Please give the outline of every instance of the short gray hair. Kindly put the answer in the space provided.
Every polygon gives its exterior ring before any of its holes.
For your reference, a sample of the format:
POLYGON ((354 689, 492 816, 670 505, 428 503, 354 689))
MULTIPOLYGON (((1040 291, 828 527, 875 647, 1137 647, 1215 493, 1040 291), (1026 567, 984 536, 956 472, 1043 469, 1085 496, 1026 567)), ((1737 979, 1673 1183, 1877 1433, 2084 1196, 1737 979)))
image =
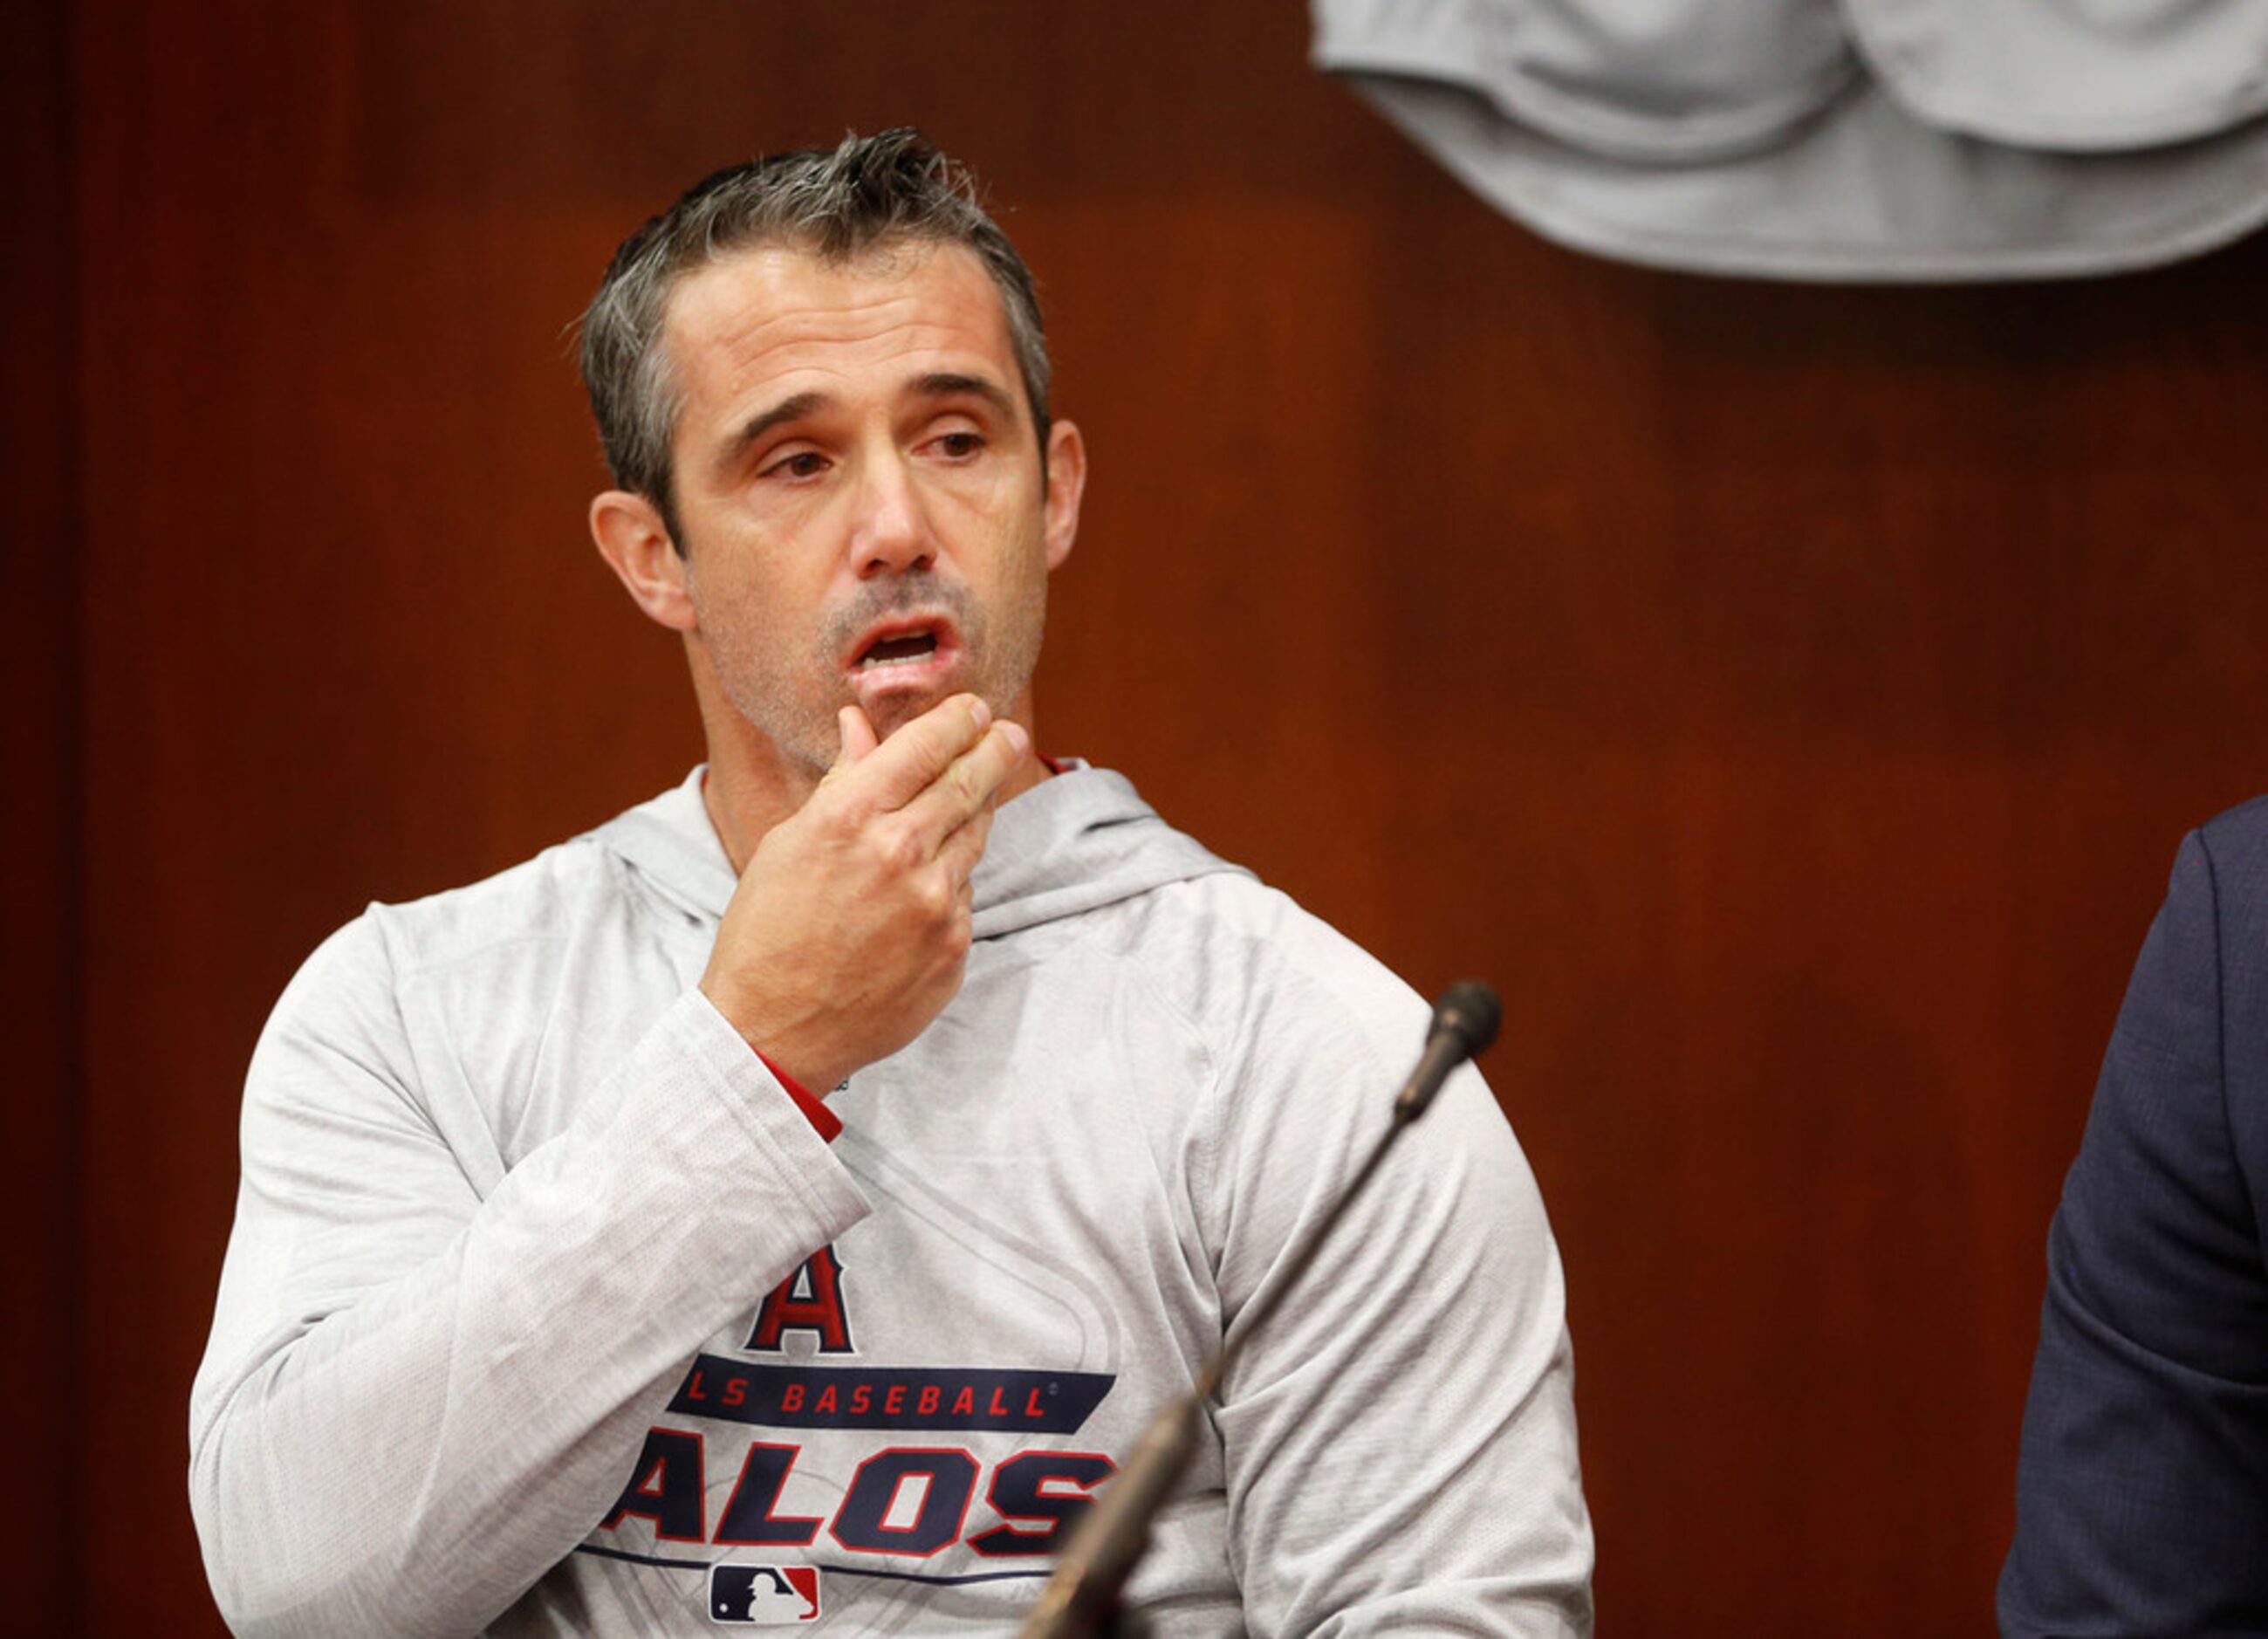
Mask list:
POLYGON ((647 222, 620 245, 581 322, 580 364, 609 469, 616 486, 645 496, 658 506, 681 555, 685 550, 675 517, 671 447, 683 396, 661 335, 668 300, 684 277, 731 253, 777 244, 800 249, 836 266, 895 243, 956 244, 976 254, 998 289, 1043 459, 1049 436, 1050 369, 1033 276, 1010 240, 980 203, 972 174, 908 126, 864 138, 850 134, 836 148, 788 151, 723 169, 694 186, 668 210, 647 222))

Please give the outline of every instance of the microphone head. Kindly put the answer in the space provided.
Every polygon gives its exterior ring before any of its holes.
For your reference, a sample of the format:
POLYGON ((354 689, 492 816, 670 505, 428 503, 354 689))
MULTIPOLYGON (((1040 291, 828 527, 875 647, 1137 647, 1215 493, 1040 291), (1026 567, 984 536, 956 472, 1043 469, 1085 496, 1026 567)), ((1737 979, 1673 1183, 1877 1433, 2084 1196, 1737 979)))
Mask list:
POLYGON ((1499 1030, 1503 1009, 1498 994, 1487 984, 1476 980, 1466 980, 1452 985, 1437 1001, 1432 1016, 1432 1030, 1455 1034, 1468 1057, 1478 1055, 1492 1044, 1499 1030))

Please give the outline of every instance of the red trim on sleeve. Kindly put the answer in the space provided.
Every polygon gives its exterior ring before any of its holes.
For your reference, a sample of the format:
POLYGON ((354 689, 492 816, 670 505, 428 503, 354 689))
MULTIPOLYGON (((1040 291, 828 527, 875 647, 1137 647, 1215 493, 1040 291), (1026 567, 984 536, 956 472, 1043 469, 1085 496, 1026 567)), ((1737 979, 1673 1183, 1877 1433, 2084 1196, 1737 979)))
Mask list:
POLYGON ((767 1056, 759 1051, 757 1055, 823 1140, 831 1143, 843 1129, 843 1122, 820 1098, 816 1097, 767 1056))

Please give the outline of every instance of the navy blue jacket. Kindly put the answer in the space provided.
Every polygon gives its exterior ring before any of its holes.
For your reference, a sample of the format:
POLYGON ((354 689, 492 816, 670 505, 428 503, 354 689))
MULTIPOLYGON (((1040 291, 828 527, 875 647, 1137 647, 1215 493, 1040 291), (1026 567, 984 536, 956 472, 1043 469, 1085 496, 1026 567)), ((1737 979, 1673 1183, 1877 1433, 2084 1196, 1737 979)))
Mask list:
POLYGON ((2015 1538, 1999 1583, 1998 1614, 2006 1635, 2268 1634, 2268 1265, 2264 1264, 2261 1207, 2268 1205, 2268 798, 2221 815, 2182 843, 2163 905, 2140 954, 2106 1058, 2083 1140, 2050 1233, 2048 1288, 2022 1435, 2015 1538))

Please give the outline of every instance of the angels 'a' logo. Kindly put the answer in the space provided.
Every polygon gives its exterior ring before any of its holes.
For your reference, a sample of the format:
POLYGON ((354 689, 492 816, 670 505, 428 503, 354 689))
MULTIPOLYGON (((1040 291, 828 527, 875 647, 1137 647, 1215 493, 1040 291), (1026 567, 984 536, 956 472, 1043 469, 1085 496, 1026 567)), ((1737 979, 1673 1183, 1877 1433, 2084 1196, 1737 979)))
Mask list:
POLYGON ((843 1355, 854 1353, 843 1291, 841 1263, 831 1244, 822 1246, 766 1297, 744 1348, 758 1352, 781 1352, 784 1334, 794 1330, 815 1333, 818 1354, 843 1355))

